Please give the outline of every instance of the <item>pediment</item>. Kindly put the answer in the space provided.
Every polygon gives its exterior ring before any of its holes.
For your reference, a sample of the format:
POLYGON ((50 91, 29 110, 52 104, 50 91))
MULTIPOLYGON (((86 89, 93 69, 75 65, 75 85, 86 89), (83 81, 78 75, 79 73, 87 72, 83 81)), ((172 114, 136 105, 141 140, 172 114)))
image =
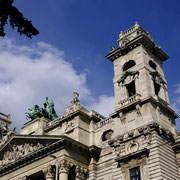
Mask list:
POLYGON ((53 136, 23 135, 14 135, 2 146, 0 148, 0 176, 7 172, 10 169, 14 168, 18 168, 38 159, 42 158, 46 156, 51 153, 52 149, 54 151, 58 151, 58 150, 63 148, 64 141, 64 137, 62 136, 53 136))

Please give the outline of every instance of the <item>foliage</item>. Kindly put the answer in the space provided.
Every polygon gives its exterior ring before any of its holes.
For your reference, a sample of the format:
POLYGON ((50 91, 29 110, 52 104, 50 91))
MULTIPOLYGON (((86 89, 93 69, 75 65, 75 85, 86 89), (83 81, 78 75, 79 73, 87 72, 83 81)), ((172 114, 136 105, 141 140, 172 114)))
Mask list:
POLYGON ((32 35, 38 35, 39 33, 39 32, 32 24, 28 19, 24 18, 22 13, 20 12, 19 11, 16 7, 12 6, 12 4, 14 0, 0 0, 0 36, 5 36, 4 27, 7 22, 7 21, 9 17, 9 22, 12 28, 15 29, 13 28, 17 27, 17 31, 21 34, 25 34, 28 38, 31 38, 32 35))

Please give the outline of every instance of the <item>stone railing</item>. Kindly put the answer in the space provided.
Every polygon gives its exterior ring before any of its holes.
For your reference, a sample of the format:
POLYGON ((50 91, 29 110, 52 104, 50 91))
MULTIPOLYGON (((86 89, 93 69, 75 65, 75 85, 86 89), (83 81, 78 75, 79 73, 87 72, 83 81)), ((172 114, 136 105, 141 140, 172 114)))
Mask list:
POLYGON ((122 30, 120 34, 122 36, 123 36, 128 34, 134 31, 135 29, 134 25, 133 27, 132 27, 127 30, 123 32, 122 30))
POLYGON ((113 122, 113 119, 112 118, 109 118, 102 120, 96 124, 96 129, 97 129, 103 126, 112 122, 113 122))
POLYGON ((168 103, 164 100, 162 98, 158 97, 158 101, 163 104, 166 105, 168 105, 168 103))
POLYGON ((136 22, 134 26, 123 32, 124 31, 121 31, 119 37, 120 39, 125 36, 131 33, 137 29, 138 29, 139 25, 137 22, 136 22))
POLYGON ((121 107, 127 105, 136 101, 140 99, 140 94, 135 94, 137 95, 134 95, 128 98, 123 100, 118 103, 120 106, 121 107))

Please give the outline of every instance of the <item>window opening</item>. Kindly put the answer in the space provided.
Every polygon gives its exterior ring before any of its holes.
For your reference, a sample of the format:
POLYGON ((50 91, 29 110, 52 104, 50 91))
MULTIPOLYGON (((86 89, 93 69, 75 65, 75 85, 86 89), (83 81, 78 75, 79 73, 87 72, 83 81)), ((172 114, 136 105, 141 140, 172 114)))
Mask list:
POLYGON ((140 167, 137 167, 130 169, 130 180, 141 180, 140 169, 140 167))
POLYGON ((126 85, 127 90, 128 94, 129 98, 130 97, 136 94, 135 83, 135 81, 132 81, 132 82, 126 85))
POLYGON ((0 140, 1 140, 3 136, 2 133, 2 128, 0 128, 0 140))
POLYGON ((155 93, 158 97, 160 90, 160 85, 158 83, 154 82, 154 87, 155 93))
POLYGON ((40 171, 36 173, 31 175, 32 176, 28 176, 28 179, 31 180, 45 180, 45 177, 42 171, 40 171))
POLYGON ((135 61, 131 60, 126 63, 125 64, 123 68, 123 71, 125 71, 136 65, 135 61))
POLYGON ((112 135, 114 132, 113 130, 107 130, 109 131, 105 131, 102 136, 102 141, 105 141, 111 139, 112 135))
POLYGON ((151 60, 150 59, 149 64, 154 70, 156 70, 156 64, 151 60))
POLYGON ((76 173, 75 172, 76 166, 73 165, 70 169, 69 171, 68 180, 75 180, 76 178, 76 173))

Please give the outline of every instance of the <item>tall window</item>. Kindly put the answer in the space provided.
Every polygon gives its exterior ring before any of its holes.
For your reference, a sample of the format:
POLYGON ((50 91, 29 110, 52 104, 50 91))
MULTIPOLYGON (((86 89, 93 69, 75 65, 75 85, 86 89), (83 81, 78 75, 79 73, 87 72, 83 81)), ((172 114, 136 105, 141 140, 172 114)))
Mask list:
POLYGON ((160 90, 160 85, 154 81, 154 87, 155 93, 158 97, 160 90))
POLYGON ((136 94, 135 83, 133 80, 132 82, 126 85, 127 91, 128 93, 129 98, 130 97, 136 94))
POLYGON ((75 180, 76 178, 75 169, 77 168, 73 165, 70 169, 69 171, 68 180, 75 180))
POLYGON ((141 180, 140 169, 140 167, 137 167, 130 169, 130 180, 141 180))

